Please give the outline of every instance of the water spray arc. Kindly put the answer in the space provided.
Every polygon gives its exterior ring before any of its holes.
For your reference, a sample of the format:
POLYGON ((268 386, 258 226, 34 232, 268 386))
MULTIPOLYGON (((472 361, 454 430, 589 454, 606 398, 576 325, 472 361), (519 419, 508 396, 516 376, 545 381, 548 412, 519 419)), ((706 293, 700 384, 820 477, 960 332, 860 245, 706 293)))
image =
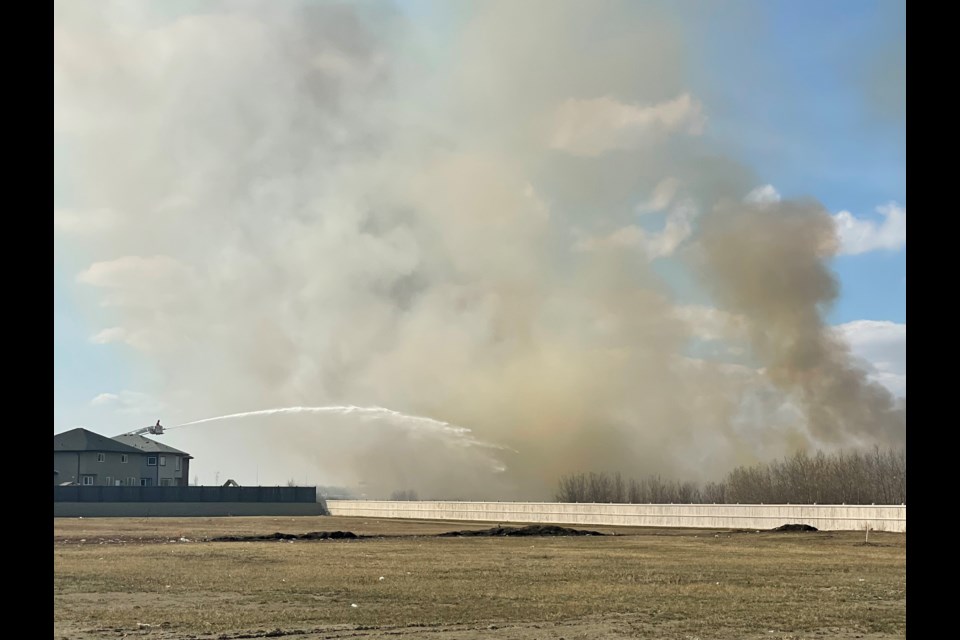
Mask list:
MULTIPOLYGON (((425 430, 451 437, 459 444, 466 446, 476 446, 517 452, 502 445, 478 440, 471 435, 471 429, 431 418, 406 414, 380 406, 364 407, 349 405, 332 405, 316 407, 295 406, 229 414, 182 423, 166 429, 170 430, 195 425, 227 420, 262 416, 305 413, 320 414, 330 414, 346 416, 354 415, 371 419, 385 420, 412 430, 425 430)), ((156 426, 163 431, 158 422, 156 426)))

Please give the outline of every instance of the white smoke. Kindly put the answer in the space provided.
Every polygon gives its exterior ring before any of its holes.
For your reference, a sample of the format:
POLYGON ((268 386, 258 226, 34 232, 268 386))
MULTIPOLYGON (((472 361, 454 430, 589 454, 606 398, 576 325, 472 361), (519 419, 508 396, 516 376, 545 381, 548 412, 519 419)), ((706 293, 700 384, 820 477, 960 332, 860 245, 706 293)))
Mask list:
POLYGON ((790 400, 762 381, 757 361, 731 375, 726 362, 687 356, 695 330, 651 260, 697 261, 697 218, 725 197, 740 200, 758 180, 737 164, 702 152, 699 140, 710 115, 685 82, 683 42, 676 24, 652 8, 636 3, 485 2, 455 15, 455 41, 421 39, 421 29, 385 4, 211 3, 189 16, 166 4, 57 2, 55 28, 55 133, 71 150, 72 204, 54 215, 59 250, 85 266, 76 277, 92 304, 96 343, 122 342, 146 357, 157 383, 150 391, 182 421, 198 415, 253 414, 246 424, 177 431, 200 465, 268 465, 276 476, 298 459, 342 481, 451 497, 544 496, 563 472, 605 469, 693 476, 711 474, 809 439, 802 415, 781 410, 790 400), (354 429, 357 415, 323 414, 323 430, 311 411, 264 414, 264 407, 353 406, 383 407, 473 429, 468 437, 507 446, 504 477, 491 480, 489 452, 407 429, 354 429))

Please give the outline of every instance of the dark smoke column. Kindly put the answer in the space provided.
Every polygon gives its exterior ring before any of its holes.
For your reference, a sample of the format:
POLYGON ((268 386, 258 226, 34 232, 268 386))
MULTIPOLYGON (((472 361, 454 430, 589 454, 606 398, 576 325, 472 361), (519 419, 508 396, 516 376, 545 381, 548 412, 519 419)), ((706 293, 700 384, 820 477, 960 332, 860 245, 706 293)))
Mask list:
POLYGON ((826 263, 837 251, 838 241, 832 219, 820 204, 809 200, 768 203, 737 203, 720 205, 704 217, 699 241, 703 256, 702 273, 719 306, 745 317, 752 351, 773 384, 790 394, 804 412, 812 436, 822 441, 841 444, 853 439, 887 445, 905 443, 906 431, 905 409, 897 407, 891 394, 854 365, 847 346, 830 331, 822 318, 838 296, 838 285, 826 263))

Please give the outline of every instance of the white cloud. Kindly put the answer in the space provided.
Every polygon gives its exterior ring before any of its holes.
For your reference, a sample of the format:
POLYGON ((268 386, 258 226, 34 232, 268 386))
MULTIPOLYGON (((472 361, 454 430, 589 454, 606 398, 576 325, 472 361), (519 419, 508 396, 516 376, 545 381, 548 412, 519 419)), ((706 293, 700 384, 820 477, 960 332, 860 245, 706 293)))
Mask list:
POLYGON ((123 327, 111 327, 102 330, 90 337, 90 342, 96 344, 123 343, 142 351, 148 351, 154 346, 149 336, 151 332, 143 331, 132 331, 123 327))
POLYGON ((672 255, 682 242, 690 236, 693 228, 692 223, 698 212, 691 203, 682 203, 672 209, 668 215, 664 228, 661 232, 649 235, 646 241, 646 250, 650 259, 672 255))
POLYGON ((906 211, 904 206, 892 202, 885 205, 877 207, 876 211, 883 217, 881 222, 854 217, 849 211, 841 211, 833 216, 841 243, 840 255, 855 255, 879 249, 895 251, 900 249, 906 244, 906 211))
POLYGON ((94 263, 76 276, 78 282, 110 290, 110 294, 104 297, 103 306, 139 307, 173 303, 184 298, 194 278, 193 268, 169 256, 158 255, 148 257, 134 256, 127 256, 113 260, 94 263))
POLYGON ((90 402, 91 406, 96 406, 109 405, 114 403, 118 401, 120 397, 116 394, 110 393, 102 393, 94 397, 90 402))
POLYGON ((635 247, 644 251, 649 260, 670 256, 692 233, 692 222, 698 212, 692 204, 685 202, 673 208, 668 215, 663 229, 658 232, 650 232, 636 225, 628 225, 620 228, 605 236, 583 236, 578 239, 573 248, 579 252, 594 251, 612 248, 624 248, 635 247))
POLYGON ((669 133, 680 132, 696 135, 702 132, 705 121, 700 103, 687 94, 683 94, 675 99, 648 106, 626 104, 609 97, 590 99, 568 99, 557 108, 553 116, 553 125, 549 141, 550 148, 581 156, 597 156, 611 150, 633 148, 640 145, 645 134, 657 131, 669 133))
POLYGON ((782 199, 780 194, 772 185, 768 184, 756 188, 749 192, 745 198, 747 202, 763 204, 764 203, 773 203, 778 202, 782 199))
POLYGON ((90 338, 90 341, 95 344, 108 344, 114 342, 122 342, 126 340, 127 333, 126 330, 121 327, 111 327, 102 330, 90 338))
MULTIPOLYGON (((841 246, 839 251, 840 255, 855 255, 879 249, 898 250, 904 246, 906 241, 906 213, 905 208, 894 202, 875 208, 882 218, 881 222, 856 217, 849 211, 843 210, 833 216, 841 246)), ((751 190, 743 200, 757 204, 768 204, 781 202, 781 195, 773 185, 767 184, 751 190)))
POLYGON ((119 394, 106 392, 98 395, 90 401, 90 405, 96 407, 112 408, 116 413, 125 414, 145 414, 154 415, 165 408, 165 404, 145 393, 127 390, 123 390, 119 394))
POLYGON ((887 388, 897 397, 906 397, 906 324, 887 321, 859 320, 836 326, 835 329, 849 345, 854 356, 860 359, 869 372, 870 377, 887 388))
POLYGON ((109 230, 116 223, 116 215, 111 211, 106 209, 90 210, 55 209, 54 214, 54 231, 61 233, 70 234, 93 233, 109 230))
POLYGON ((123 325, 108 327, 91 336, 90 341, 96 344, 103 344, 121 342, 143 351, 162 349, 185 339, 176 320, 183 308, 195 308, 203 302, 198 297, 195 283, 197 276, 193 268, 169 256, 158 255, 149 257, 131 256, 95 263, 77 275, 77 282, 101 288, 107 292, 101 298, 101 306, 117 308, 123 315, 123 325))
POLYGON ((189 271, 187 267, 170 256, 159 255, 150 257, 132 256, 127 256, 113 260, 94 263, 76 277, 79 282, 101 287, 112 288, 138 287, 143 285, 145 280, 154 281, 172 279, 186 275, 189 271))
POLYGON ((655 187, 649 200, 637 206, 637 213, 651 213, 661 211, 667 208, 673 200, 678 190, 680 183, 676 178, 669 177, 660 181, 655 187))

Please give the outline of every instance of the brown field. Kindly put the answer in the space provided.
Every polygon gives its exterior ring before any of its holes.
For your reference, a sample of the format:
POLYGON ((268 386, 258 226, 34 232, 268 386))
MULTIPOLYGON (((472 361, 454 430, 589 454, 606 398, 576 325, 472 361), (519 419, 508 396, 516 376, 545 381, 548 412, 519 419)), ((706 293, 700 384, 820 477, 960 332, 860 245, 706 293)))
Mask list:
POLYGON ((487 528, 492 524, 332 517, 54 519, 54 637, 74 639, 140 637, 157 639, 282 637, 291 640, 328 638, 531 639, 657 638, 669 639, 840 638, 888 639, 906 636, 905 534, 871 533, 869 545, 858 532, 789 533, 589 527, 594 530, 624 534, 611 537, 523 538, 433 538, 432 534, 468 528, 487 528), (213 536, 338 530, 387 537, 354 541, 203 542, 213 536))

